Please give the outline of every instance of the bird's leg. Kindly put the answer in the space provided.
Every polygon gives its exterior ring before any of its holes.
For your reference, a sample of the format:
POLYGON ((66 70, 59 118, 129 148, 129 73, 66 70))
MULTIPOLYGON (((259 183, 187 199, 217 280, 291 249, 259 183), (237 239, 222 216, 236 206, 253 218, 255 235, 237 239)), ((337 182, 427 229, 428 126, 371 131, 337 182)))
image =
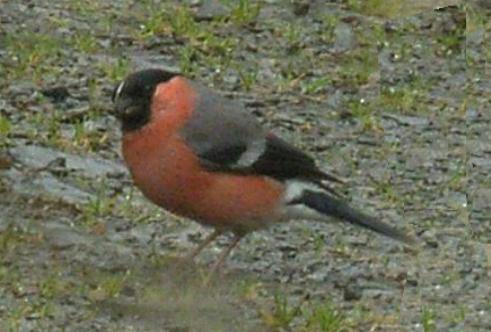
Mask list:
POLYGON ((220 253, 220 255, 215 263, 212 267, 210 271, 210 277, 217 271, 219 270, 225 260, 229 255, 231 252, 237 245, 243 236, 243 235, 239 234, 235 234, 234 238, 230 244, 220 253))
POLYGON ((191 261, 209 244, 213 241, 220 235, 224 232, 223 231, 218 229, 216 229, 211 233, 195 248, 185 257, 185 260, 191 261))

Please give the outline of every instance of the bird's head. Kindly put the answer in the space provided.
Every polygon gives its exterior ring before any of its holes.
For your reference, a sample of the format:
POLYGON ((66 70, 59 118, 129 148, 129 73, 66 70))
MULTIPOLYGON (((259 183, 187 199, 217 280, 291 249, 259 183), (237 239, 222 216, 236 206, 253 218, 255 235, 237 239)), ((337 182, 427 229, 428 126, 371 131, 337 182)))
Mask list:
POLYGON ((123 131, 130 131, 139 129, 146 125, 150 120, 152 99, 156 89, 159 84, 168 81, 178 74, 159 69, 146 69, 135 72, 129 75, 115 87, 112 96, 112 100, 115 106, 115 114, 121 121, 123 131))

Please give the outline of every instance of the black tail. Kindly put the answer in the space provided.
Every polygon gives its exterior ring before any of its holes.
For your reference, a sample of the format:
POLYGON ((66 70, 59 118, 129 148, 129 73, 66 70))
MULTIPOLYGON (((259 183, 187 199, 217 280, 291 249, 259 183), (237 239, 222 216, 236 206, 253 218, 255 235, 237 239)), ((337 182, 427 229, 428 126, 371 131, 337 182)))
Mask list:
POLYGON ((305 190, 300 198, 291 203, 301 203, 323 214, 341 219, 349 222, 355 225, 361 226, 396 240, 404 242, 408 244, 414 242, 414 239, 400 231, 372 217, 354 209, 343 201, 339 199, 326 194, 308 190, 305 190))

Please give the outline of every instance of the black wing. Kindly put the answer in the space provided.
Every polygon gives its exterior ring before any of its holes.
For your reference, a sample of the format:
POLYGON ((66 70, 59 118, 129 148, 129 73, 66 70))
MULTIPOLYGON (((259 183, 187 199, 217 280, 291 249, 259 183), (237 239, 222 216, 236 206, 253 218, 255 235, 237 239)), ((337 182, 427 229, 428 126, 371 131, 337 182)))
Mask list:
POLYGON ((314 159, 299 149, 271 133, 266 136, 266 147, 264 151, 259 157, 251 166, 251 170, 255 173, 270 176, 282 180, 286 180, 296 178, 303 178, 312 180, 319 179, 329 179, 327 174, 321 171, 316 165, 314 159))

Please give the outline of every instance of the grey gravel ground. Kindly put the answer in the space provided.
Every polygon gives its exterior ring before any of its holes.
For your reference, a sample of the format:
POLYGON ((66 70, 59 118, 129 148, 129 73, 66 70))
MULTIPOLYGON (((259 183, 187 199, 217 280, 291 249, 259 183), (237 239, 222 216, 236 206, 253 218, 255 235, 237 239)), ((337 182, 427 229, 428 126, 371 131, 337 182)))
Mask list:
MULTIPOLYGON (((440 331, 491 331, 491 173, 490 50, 491 16, 483 2, 434 10, 421 2, 338 1, 139 1, 119 0, 110 2, 58 0, 54 1, 9 1, 0 3, 0 331, 440 331), (121 159, 119 124, 109 113, 111 87, 129 71, 150 66, 174 67, 241 102, 264 123, 285 138, 315 155, 320 165, 349 180, 344 190, 352 203, 416 235, 421 245, 411 250, 374 234, 337 223, 321 224, 305 221, 278 225, 246 237, 223 268, 223 274, 206 286, 206 269, 229 239, 221 238, 190 267, 178 259, 210 232, 196 224, 170 215, 148 203, 133 186, 121 159)), ((452 1, 439 1, 440 8, 452 1)))

